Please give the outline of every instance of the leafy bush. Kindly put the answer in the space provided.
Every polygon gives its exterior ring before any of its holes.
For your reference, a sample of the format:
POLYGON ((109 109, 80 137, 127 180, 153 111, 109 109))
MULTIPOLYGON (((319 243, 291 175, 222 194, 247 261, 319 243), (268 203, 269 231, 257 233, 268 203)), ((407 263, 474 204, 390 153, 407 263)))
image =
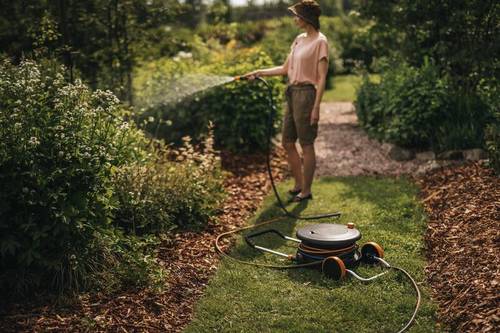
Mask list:
POLYGON ((111 181, 111 169, 142 158, 145 152, 140 148, 145 139, 134 127, 122 121, 118 100, 110 92, 98 91, 92 92, 78 81, 75 85, 66 84, 61 73, 55 70, 42 73, 42 69, 33 62, 25 61, 18 68, 5 61, 0 64, 0 100, 2 111, 0 115, 0 228, 0 251, 2 272, 13 270, 24 273, 40 271, 40 280, 58 278, 61 285, 79 280, 75 275, 82 275, 93 269, 87 260, 94 255, 95 249, 92 244, 99 230, 107 228, 111 222, 112 212, 116 206, 111 181), (75 259, 82 263, 76 270, 75 259))
MULTIPOLYGON (((207 65, 190 59, 164 60, 155 65, 155 74, 149 75, 152 64, 138 71, 136 83, 137 109, 140 121, 149 119, 154 121, 149 123, 147 127, 148 131, 173 143, 181 144, 183 136, 188 135, 196 140, 205 132, 209 122, 213 121, 216 146, 236 151, 247 151, 264 150, 267 140, 268 115, 270 111, 267 89, 257 82, 233 82, 222 84, 231 80, 231 76, 240 75, 255 69, 272 66, 272 61, 265 53, 256 48, 240 50, 234 49, 230 42, 224 52, 215 54, 207 65), (177 89, 179 96, 188 95, 175 102, 168 96, 177 89)), ((275 103, 278 112, 273 119, 273 135, 276 131, 279 119, 284 88, 279 78, 270 78, 266 80, 271 84, 275 103)))
POLYGON ((145 164, 134 164, 123 168, 116 174, 117 194, 120 203, 120 207, 116 215, 120 225, 126 230, 137 234, 167 232, 177 227, 199 227, 205 225, 217 210, 223 197, 222 174, 220 170, 219 161, 212 148, 213 140, 210 135, 205 142, 204 149, 198 153, 191 144, 189 138, 184 138, 184 144, 179 150, 162 152, 158 153, 158 160, 145 164))
POLYGON ((436 151, 481 147, 484 142, 484 127, 488 120, 488 113, 483 102, 475 94, 465 94, 451 84, 447 77, 442 77, 437 67, 427 60, 421 68, 415 68, 403 63, 391 67, 384 72, 380 84, 372 83, 365 79, 358 92, 356 104, 357 113, 361 124, 368 133, 381 140, 391 142, 405 147, 430 148, 436 151))
MULTIPOLYGON (((160 241, 159 237, 148 235, 140 237, 125 234, 120 230, 116 228, 102 229, 95 233, 95 237, 92 241, 91 245, 95 250, 92 257, 86 259, 88 265, 90 264, 94 269, 83 274, 80 278, 86 286, 106 292, 110 292, 126 288, 137 287, 151 287, 157 289, 162 289, 164 285, 164 280, 167 273, 157 262, 157 254, 160 241)), ((72 262, 78 272, 78 266, 86 263, 75 260, 72 262)))
POLYGON ((123 120, 128 114, 111 93, 97 90, 93 92, 80 82, 73 85, 65 82, 57 64, 41 66, 27 60, 17 67, 5 60, 0 67, 0 187, 0 289, 5 296, 26 292, 40 287, 50 290, 55 287, 61 290, 66 289, 94 288, 111 290, 125 286, 150 284, 159 285, 164 274, 157 264, 154 249, 158 238, 150 234, 167 232, 176 226, 201 227, 215 213, 222 196, 222 176, 219 164, 212 148, 212 136, 207 138, 203 152, 196 153, 188 140, 176 154, 157 142, 156 146, 164 155, 150 149, 142 132, 123 120))
POLYGON ((271 57, 274 64, 279 65, 283 64, 290 52, 290 48, 296 36, 302 32, 298 29, 291 18, 282 18, 275 20, 273 25, 269 26, 269 28, 261 42, 262 49, 271 57))

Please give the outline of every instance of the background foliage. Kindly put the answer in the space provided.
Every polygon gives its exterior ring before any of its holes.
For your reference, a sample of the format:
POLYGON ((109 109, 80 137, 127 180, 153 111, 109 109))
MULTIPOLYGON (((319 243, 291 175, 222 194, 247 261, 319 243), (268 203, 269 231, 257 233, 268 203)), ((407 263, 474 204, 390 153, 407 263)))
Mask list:
POLYGON ((366 130, 380 139, 419 149, 431 148, 436 151, 487 146, 495 161, 495 148, 498 144, 498 121, 494 115, 498 102, 490 98, 492 91, 498 91, 499 64, 497 55, 499 50, 499 25, 500 5, 493 1, 446 1, 420 0, 384 3, 369 1, 359 8, 362 17, 374 22, 368 29, 368 35, 379 35, 373 41, 378 57, 388 57, 400 65, 385 69, 382 74, 382 82, 379 86, 365 81, 358 94, 358 113, 366 130), (485 131, 489 138, 486 146, 485 131))
MULTIPOLYGON (((132 101, 131 88, 131 72, 137 57, 144 51, 144 45, 154 44, 163 39, 170 40, 168 31, 163 30, 164 25, 172 22, 182 10, 182 6, 175 0, 157 0, 153 1, 133 0, 95 0, 79 1, 71 0, 54 2, 50 1, 37 0, 26 2, 1 1, 2 13, 0 23, 0 43, 3 52, 17 60, 28 54, 47 57, 56 57, 68 67, 75 66, 75 70, 94 88, 107 88, 115 92, 121 99, 132 101)), ((161 55, 170 55, 175 51, 175 41, 171 46, 164 42, 161 55)))
POLYGON ((377 84, 365 79, 359 91, 356 106, 357 113, 361 124, 368 133, 381 140, 390 142, 407 147, 430 148, 436 151, 441 151, 449 149, 462 149, 480 147, 484 141, 484 128, 490 119, 483 102, 476 97, 454 95, 451 88, 452 83, 449 77, 442 77, 434 64, 428 62, 419 68, 412 67, 404 63, 387 67, 383 73, 381 82, 377 84))

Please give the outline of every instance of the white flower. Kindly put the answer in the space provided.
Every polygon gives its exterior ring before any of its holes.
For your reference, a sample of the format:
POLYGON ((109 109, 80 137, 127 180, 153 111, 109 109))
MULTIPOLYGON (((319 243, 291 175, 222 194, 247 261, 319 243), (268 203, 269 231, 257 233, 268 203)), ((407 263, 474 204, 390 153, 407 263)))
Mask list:
POLYGON ((29 141, 27 142, 31 145, 35 146, 39 144, 40 143, 36 137, 31 137, 29 141))
POLYGON ((192 53, 188 52, 187 52, 182 51, 178 52, 177 56, 182 59, 185 59, 192 58, 192 53))

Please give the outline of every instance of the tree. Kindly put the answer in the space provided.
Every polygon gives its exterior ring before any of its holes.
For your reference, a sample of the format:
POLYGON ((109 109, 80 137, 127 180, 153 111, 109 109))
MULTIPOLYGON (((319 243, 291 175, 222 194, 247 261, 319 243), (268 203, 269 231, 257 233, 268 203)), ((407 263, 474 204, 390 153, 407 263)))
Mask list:
POLYGON ((177 0, 92 0, 82 1, 70 0, 21 2, 1 0, 2 12, 0 16, 0 38, 1 52, 17 60, 25 56, 34 56, 55 57, 69 66, 74 65, 84 80, 88 82, 93 88, 100 87, 111 89, 122 99, 132 102, 131 86, 132 82, 131 72, 141 49, 135 46, 138 42, 152 38, 156 28, 174 21, 180 13, 180 5, 177 0))
POLYGON ((481 78, 498 77, 499 66, 498 57, 500 49, 500 2, 492 0, 392 0, 386 1, 364 0, 357 6, 364 18, 373 19, 376 23, 372 28, 372 32, 385 37, 377 39, 380 43, 376 48, 386 54, 397 49, 406 61, 413 65, 420 66, 426 57, 432 58, 441 69, 453 77, 456 84, 468 91, 474 90, 481 78))

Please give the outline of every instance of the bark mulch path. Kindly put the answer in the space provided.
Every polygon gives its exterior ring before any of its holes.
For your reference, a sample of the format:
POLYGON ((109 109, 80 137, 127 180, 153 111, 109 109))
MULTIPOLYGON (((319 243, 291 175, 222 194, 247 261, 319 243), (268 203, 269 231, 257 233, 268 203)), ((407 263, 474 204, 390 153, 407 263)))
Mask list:
MULTIPOLYGON (((175 235, 173 241, 162 245, 158 255, 168 274, 165 291, 159 292, 148 290, 130 290, 112 295, 90 294, 81 295, 69 306, 58 306, 37 301, 37 305, 24 303, 12 305, 7 316, 0 316, 0 332, 38 332, 42 331, 71 332, 180 332, 191 319, 195 302, 200 298, 209 279, 217 268, 219 257, 214 248, 214 240, 218 234, 244 225, 247 219, 251 217, 269 191, 270 185, 265 166, 265 155, 235 156, 223 152, 222 157, 223 168, 230 173, 225 182, 225 187, 228 194, 217 223, 210 223, 204 232, 182 232, 175 235)), ((287 169, 283 151, 277 148, 272 159, 273 176, 278 181, 284 178, 287 169)), ((225 246, 231 245, 227 240, 225 246)))
POLYGON ((498 332, 500 323, 500 178, 494 175, 492 170, 479 162, 466 165, 447 168, 431 172, 417 180, 422 190, 423 201, 428 217, 428 225, 425 239, 429 264, 426 269, 427 276, 433 292, 433 297, 438 301, 440 320, 449 325, 453 332, 498 332))
POLYGON ((388 157, 383 145, 375 139, 370 139, 358 124, 354 106, 351 102, 322 103, 318 137, 316 141, 317 171, 315 176, 322 176, 326 175, 335 176, 380 175, 401 175, 415 172, 426 161, 413 160, 401 162, 395 161, 388 157))

